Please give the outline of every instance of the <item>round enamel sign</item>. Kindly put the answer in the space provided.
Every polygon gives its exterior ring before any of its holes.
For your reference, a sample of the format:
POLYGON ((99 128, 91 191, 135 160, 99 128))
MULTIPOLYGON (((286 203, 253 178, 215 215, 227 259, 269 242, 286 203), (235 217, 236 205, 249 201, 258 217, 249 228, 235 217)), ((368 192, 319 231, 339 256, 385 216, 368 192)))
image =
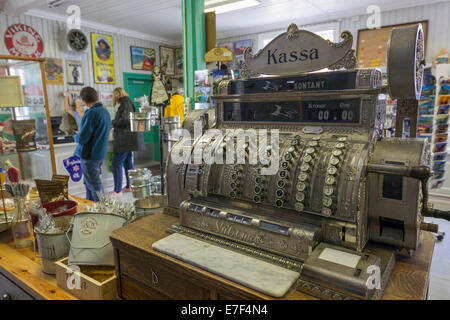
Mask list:
POLYGON ((36 30, 29 26, 22 24, 14 24, 9 27, 5 32, 4 39, 5 45, 11 55, 18 56, 32 57, 36 58, 41 56, 44 48, 42 38, 36 30))

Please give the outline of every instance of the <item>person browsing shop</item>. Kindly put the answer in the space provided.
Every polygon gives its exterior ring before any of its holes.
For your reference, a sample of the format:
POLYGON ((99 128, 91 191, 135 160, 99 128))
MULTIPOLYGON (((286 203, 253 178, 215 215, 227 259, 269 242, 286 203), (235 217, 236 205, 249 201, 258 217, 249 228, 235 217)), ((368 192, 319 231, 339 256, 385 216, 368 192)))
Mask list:
POLYGON ((119 105, 115 118, 112 123, 114 129, 113 138, 114 136, 113 149, 112 168, 114 179, 114 195, 118 195, 123 191, 130 191, 130 183, 128 173, 129 169, 134 169, 133 156, 133 151, 139 151, 144 150, 144 142, 142 133, 135 132, 131 132, 130 119, 130 112, 136 112, 135 107, 124 88, 116 88, 113 92, 112 101, 114 105, 119 105), (126 182, 126 186, 122 191, 123 172, 125 170, 126 182))
POLYGON ((65 110, 69 115, 73 117, 77 125, 79 131, 81 127, 81 119, 83 118, 84 114, 84 113, 81 100, 75 100, 74 105, 75 103, 75 109, 73 109, 70 105, 69 95, 68 93, 64 93, 65 97, 65 110))
POLYGON ((103 106, 99 100, 97 91, 90 87, 84 87, 80 93, 80 97, 88 109, 85 113, 81 121, 80 132, 73 136, 78 145, 74 154, 81 158, 81 165, 84 176, 84 182, 86 190, 86 199, 93 201, 98 202, 97 192, 103 191, 102 181, 100 177, 101 171, 101 167, 107 156, 109 136, 111 124, 111 118, 109 113, 103 106))

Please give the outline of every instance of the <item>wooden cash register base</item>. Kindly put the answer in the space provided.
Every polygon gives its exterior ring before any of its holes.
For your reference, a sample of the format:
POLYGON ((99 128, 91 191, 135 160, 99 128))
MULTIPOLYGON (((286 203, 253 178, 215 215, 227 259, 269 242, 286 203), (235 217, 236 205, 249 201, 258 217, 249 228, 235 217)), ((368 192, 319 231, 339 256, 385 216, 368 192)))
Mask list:
MULTIPOLYGON (((168 235, 165 231, 168 227, 179 221, 174 217, 160 212, 152 216, 141 219, 130 225, 115 231, 111 236, 115 248, 119 298, 127 299, 272 299, 267 296, 152 250, 152 243, 168 235)), ((15 296, 24 299, 70 300, 77 299, 57 286, 55 276, 45 275, 41 270, 40 259, 35 257, 32 247, 18 250, 14 248, 10 231, 0 233, 0 300, 4 293, 14 291, 15 296)), ((427 295, 430 268, 434 246, 434 236, 428 232, 422 232, 420 248, 415 253, 412 259, 399 259, 392 274, 384 295, 382 299, 425 299, 427 295)), ((301 300, 314 298, 296 291, 293 289, 282 299, 301 300)), ((74 198, 81 205, 87 204, 86 200, 74 198)))
MULTIPOLYGON (((169 215, 161 211, 153 215, 139 220, 127 226, 112 232, 111 237, 115 249, 116 267, 116 274, 118 278, 118 289, 119 297, 125 299, 273 299, 270 297, 185 263, 153 250, 151 244, 168 235, 165 231, 168 227, 178 222, 178 218, 169 215)), ((398 259, 382 298, 387 300, 408 299, 420 300, 426 299, 429 281, 429 274, 435 242, 433 234, 426 232, 422 232, 420 246, 411 259, 402 258, 398 259)), ((315 298, 299 292, 293 288, 281 299, 296 300, 307 300, 315 298)))

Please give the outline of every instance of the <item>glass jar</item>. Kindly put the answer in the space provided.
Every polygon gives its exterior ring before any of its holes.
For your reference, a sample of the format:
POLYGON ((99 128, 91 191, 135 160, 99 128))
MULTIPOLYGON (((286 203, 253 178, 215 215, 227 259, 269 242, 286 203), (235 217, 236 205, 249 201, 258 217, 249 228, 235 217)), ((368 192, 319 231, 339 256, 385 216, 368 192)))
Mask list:
POLYGON ((14 242, 16 248, 32 247, 34 243, 34 238, 32 224, 24 198, 20 197, 14 197, 14 208, 15 206, 14 216, 11 227, 13 234, 14 242))

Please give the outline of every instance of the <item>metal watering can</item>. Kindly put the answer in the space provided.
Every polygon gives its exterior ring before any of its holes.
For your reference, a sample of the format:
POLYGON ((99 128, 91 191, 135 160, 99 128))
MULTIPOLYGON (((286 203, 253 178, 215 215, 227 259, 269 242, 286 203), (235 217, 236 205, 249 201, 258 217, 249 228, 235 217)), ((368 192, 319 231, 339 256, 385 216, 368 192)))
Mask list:
POLYGON ((70 243, 70 247, 68 263, 70 265, 110 266, 115 266, 113 247, 109 237, 111 232, 123 226, 127 220, 125 217, 106 213, 94 213, 86 212, 84 213, 79 213, 74 216, 74 221, 71 228, 67 231, 66 236, 70 243), (71 240, 68 236, 72 230, 71 240))

